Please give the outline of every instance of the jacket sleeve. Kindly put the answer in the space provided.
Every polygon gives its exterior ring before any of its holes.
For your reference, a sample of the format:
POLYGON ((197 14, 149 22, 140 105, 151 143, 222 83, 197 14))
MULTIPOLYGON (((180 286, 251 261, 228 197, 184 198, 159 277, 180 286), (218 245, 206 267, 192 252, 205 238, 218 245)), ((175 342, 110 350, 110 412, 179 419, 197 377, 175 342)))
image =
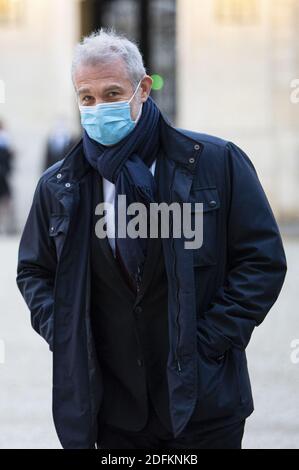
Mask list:
POLYGON ((283 284, 287 268, 284 250, 278 227, 268 201, 258 178, 255 168, 246 154, 234 144, 229 142, 225 149, 229 195, 226 231, 227 229, 227 256, 228 260, 225 283, 220 287, 208 309, 198 323, 198 336, 210 353, 222 354, 231 346, 244 350, 248 344, 254 328, 262 322, 279 295, 283 284))
POLYGON ((44 338, 47 342, 51 351, 53 350, 53 297, 54 283, 56 268, 56 255, 55 250, 50 241, 49 232, 48 212, 43 193, 43 181, 41 178, 38 183, 34 194, 31 208, 21 237, 18 255, 17 274, 16 281, 19 289, 31 313, 31 323, 34 330, 44 338))

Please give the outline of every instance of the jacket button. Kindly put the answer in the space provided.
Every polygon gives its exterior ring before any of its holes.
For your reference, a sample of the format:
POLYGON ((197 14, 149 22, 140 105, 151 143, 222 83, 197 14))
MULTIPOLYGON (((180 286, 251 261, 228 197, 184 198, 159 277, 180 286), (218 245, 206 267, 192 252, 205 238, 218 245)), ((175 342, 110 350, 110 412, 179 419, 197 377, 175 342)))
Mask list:
POLYGON ((65 187, 70 187, 72 185, 69 183, 65 183, 65 187))
POLYGON ((189 163, 193 164, 195 162, 195 158, 191 157, 189 160, 189 163))
POLYGON ((194 147, 195 150, 199 150, 200 149, 200 145, 196 144, 194 147))
POLYGON ((57 174, 57 179, 60 179, 62 176, 62 174, 60 173, 57 174))
POLYGON ((217 204, 218 203, 214 200, 213 200, 209 202, 209 206, 211 207, 215 207, 217 204))
POLYGON ((135 311, 136 314, 140 314, 142 311, 142 307, 140 306, 136 306, 135 311))
POLYGON ((143 365, 143 360, 141 359, 137 359, 137 362, 138 366, 142 367, 143 365))

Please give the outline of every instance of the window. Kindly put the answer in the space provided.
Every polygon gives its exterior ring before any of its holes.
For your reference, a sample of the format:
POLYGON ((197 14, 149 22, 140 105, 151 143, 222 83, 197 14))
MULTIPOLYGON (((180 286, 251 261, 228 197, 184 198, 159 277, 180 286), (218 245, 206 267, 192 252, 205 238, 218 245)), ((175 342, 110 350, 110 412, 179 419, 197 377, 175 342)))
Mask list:
POLYGON ((15 24, 19 22, 23 13, 23 0, 0 0, 0 27, 1 25, 10 24, 15 24))
POLYGON ((258 7, 257 0, 215 0, 215 12, 217 20, 222 23, 227 23, 248 24, 256 22, 258 15, 257 11, 258 7))

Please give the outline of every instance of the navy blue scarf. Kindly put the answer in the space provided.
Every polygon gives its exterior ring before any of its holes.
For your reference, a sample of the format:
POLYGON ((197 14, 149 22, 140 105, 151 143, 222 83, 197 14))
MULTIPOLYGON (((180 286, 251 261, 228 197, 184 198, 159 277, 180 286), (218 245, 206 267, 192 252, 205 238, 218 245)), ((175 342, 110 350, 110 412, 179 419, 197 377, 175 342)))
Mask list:
MULTIPOLYGON (((148 242, 147 238, 118 238, 118 222, 117 218, 118 204, 118 195, 126 195, 126 205, 136 202, 141 202, 148 208, 150 202, 156 201, 157 191, 153 175, 149 169, 156 157, 160 146, 159 133, 159 126, 160 112, 154 101, 149 97, 143 105, 142 113, 137 124, 131 133, 117 144, 110 146, 104 146, 90 138, 84 130, 83 138, 84 154, 91 166, 99 172, 101 176, 115 184, 115 235, 116 257, 127 276, 131 286, 135 292, 139 291, 147 250, 148 242)), ((131 217, 127 215, 127 224, 131 217)))

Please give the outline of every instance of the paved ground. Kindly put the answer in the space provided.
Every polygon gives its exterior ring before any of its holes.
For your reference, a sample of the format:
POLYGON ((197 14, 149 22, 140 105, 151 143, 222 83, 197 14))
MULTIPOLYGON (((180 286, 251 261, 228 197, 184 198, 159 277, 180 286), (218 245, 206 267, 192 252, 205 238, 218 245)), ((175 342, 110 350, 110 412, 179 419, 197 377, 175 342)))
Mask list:
MULTIPOLYGON (((51 354, 46 343, 31 329, 29 313, 15 283, 15 274, 18 244, 18 238, 9 239, 2 237, 0 241, 0 300, 1 304, 0 327, 0 448, 61 448, 55 432, 52 418, 51 403, 51 354), (3 343, 5 347, 5 358, 1 357, 3 343)), ((257 328, 247 349, 247 353, 255 405, 255 412, 247 421, 243 444, 243 448, 299 448, 299 364, 293 364, 290 357, 292 340, 299 339, 299 316, 296 298, 299 288, 299 240, 292 238, 285 238, 285 244, 288 261, 288 275, 280 298, 262 325, 257 328)))

